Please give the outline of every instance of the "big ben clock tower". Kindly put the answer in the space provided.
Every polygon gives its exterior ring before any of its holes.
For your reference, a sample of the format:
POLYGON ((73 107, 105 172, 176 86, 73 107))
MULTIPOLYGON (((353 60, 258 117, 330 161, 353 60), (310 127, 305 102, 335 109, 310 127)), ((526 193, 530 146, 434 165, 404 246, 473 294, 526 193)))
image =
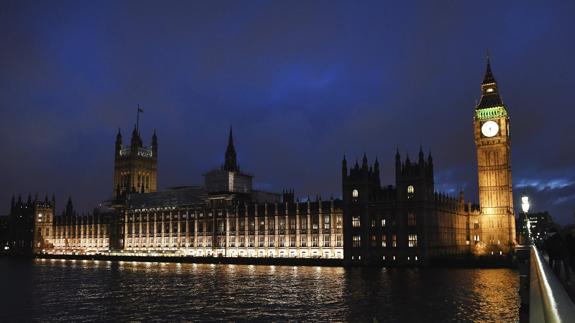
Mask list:
POLYGON ((491 70, 490 61, 488 56, 485 76, 481 86, 481 98, 475 110, 474 123, 474 134, 477 153, 479 189, 479 201, 481 213, 479 220, 479 241, 475 248, 477 253, 487 255, 502 255, 509 254, 513 249, 515 242, 515 219, 513 207, 512 184, 510 158, 510 126, 508 112, 500 97, 496 81, 491 70))

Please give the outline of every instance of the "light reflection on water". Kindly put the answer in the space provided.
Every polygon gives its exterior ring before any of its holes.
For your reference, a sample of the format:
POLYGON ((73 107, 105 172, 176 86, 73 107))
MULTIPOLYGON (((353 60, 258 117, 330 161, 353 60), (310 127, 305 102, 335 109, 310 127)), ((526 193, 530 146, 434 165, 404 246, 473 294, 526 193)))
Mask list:
POLYGON ((172 321, 189 320, 299 320, 374 321, 445 321, 517 321, 519 306, 517 272, 506 269, 453 269, 427 268, 423 269, 302 267, 288 266, 220 265, 137 262, 37 260, 33 262, 18 262, 0 258, 0 286, 7 286, 10 293, 2 293, 0 305, 0 321, 48 320, 53 321, 88 320, 98 321, 116 319, 126 321, 144 321, 155 319, 172 321))

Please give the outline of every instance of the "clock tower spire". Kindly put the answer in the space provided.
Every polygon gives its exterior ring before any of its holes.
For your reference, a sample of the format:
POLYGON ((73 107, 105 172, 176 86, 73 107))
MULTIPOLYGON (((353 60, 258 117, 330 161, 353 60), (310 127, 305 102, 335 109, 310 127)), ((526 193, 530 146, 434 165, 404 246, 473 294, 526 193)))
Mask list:
POLYGON ((480 240, 476 246, 476 253, 497 256, 511 253, 515 242, 515 219, 513 205, 510 157, 510 125, 508 112, 499 94, 499 90, 491 68, 491 63, 488 55, 485 75, 481 87, 481 98, 475 109, 474 124, 474 131, 478 166, 479 198, 481 214, 480 219, 480 240))

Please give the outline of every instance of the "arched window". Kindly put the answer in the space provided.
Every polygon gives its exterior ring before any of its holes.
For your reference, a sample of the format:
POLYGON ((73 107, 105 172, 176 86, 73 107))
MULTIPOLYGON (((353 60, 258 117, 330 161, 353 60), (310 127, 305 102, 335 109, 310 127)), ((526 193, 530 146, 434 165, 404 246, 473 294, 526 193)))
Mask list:
POLYGON ((353 198, 357 198, 359 195, 359 193, 357 189, 354 189, 352 192, 352 196, 353 198))
POLYGON ((414 194, 414 187, 413 185, 409 185, 407 188, 407 193, 410 194, 414 194))

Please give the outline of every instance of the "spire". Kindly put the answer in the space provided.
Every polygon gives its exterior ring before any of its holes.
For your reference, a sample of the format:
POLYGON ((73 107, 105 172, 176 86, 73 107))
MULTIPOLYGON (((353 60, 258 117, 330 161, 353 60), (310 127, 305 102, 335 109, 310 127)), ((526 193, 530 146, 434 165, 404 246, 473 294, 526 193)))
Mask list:
POLYGON ((233 136, 232 127, 230 126, 229 134, 228 139, 228 143, 227 148, 225 154, 225 161, 223 169, 227 171, 230 171, 235 172, 239 171, 239 168, 237 164, 235 146, 234 148, 233 136))
POLYGON ((137 125, 135 125, 132 134, 131 143, 132 149, 139 147, 143 147, 143 143, 139 134, 139 131, 137 125))
POLYGON ((367 169, 368 167, 368 162, 367 157, 365 151, 363 156, 362 163, 362 167, 363 169, 367 169))
POLYGON ((432 150, 429 150, 428 157, 428 164, 430 164, 430 166, 433 162, 431 151, 432 150))
POLYGON ((71 197, 70 195, 66 205, 65 212, 65 216, 70 217, 72 217, 74 214, 74 209, 71 197))
POLYGON ((487 62, 486 66, 486 70, 482 84, 487 84, 494 83, 496 82, 491 69, 490 59, 489 52, 487 52, 487 56, 486 60, 487 62))
POLYGON ((484 78, 481 85, 481 96, 477 109, 489 108, 503 105, 503 103, 498 92, 498 87, 495 79, 492 72, 489 54, 487 56, 486 69, 485 73, 484 78))
POLYGON ((419 159, 418 161, 420 165, 423 165, 424 161, 424 154, 421 146, 420 145, 419 155, 419 159))

